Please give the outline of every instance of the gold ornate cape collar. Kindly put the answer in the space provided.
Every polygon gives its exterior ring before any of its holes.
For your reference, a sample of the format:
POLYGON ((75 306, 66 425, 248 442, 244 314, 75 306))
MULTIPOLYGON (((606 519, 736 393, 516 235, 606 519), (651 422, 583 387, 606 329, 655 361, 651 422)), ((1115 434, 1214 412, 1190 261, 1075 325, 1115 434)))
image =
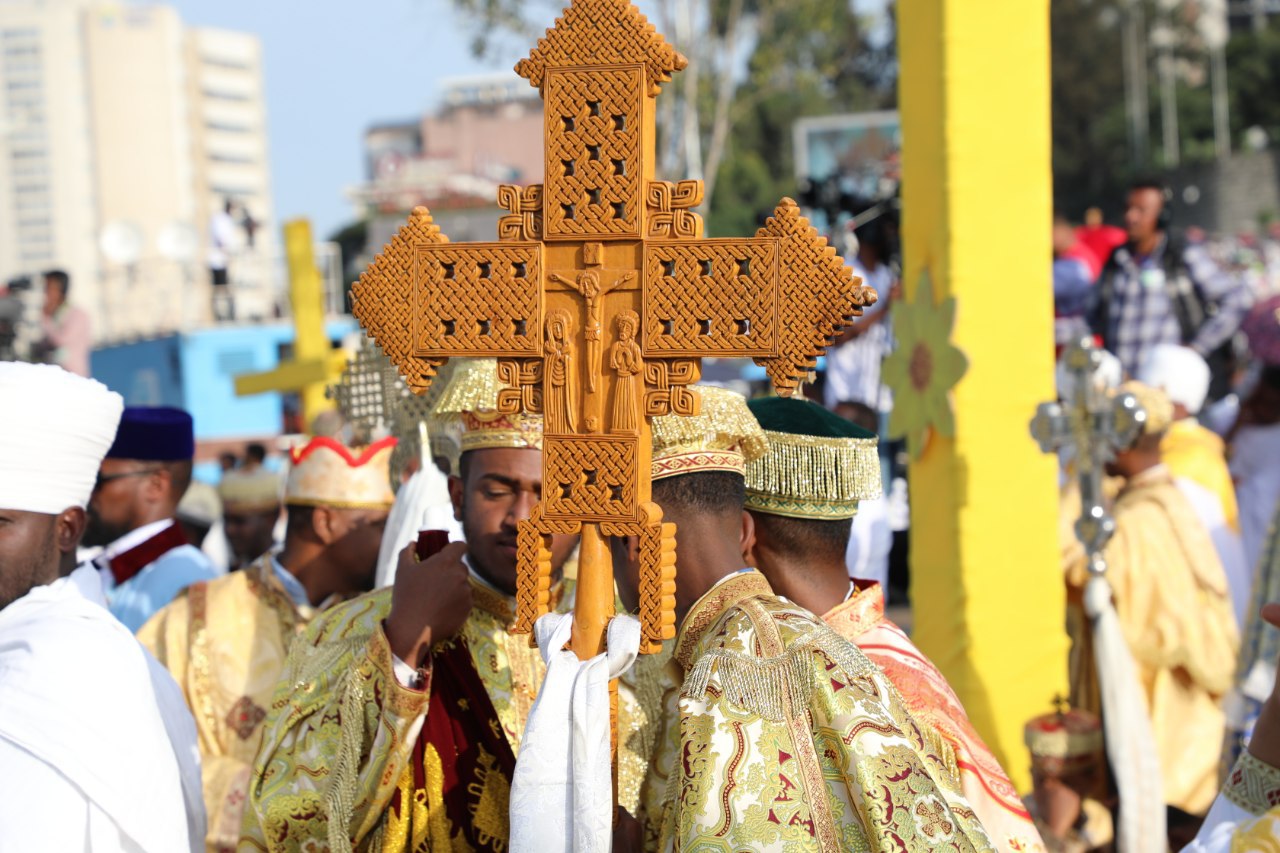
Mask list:
POLYGON ((753 568, 730 575, 712 587, 695 603, 683 620, 677 638, 675 657, 686 672, 694 664, 698 647, 703 636, 725 611, 752 597, 773 595, 772 589, 763 575, 753 568))
MULTIPOLYGON (((516 612, 516 599, 505 595, 472 575, 469 579, 473 590, 473 608, 479 609, 497 618, 509 629, 514 625, 516 612)), ((554 611, 558 606, 565 591, 565 584, 563 578, 554 583, 550 591, 550 608, 554 611)))

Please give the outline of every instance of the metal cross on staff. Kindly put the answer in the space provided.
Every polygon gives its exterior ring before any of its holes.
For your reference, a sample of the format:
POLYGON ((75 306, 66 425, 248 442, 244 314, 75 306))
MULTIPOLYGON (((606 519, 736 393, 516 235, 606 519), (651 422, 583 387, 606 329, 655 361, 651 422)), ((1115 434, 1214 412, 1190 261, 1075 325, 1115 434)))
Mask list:
POLYGON ((1089 579, 1084 592, 1084 609, 1090 621, 1094 639, 1094 655, 1101 695, 1106 746, 1122 803, 1116 836, 1121 853, 1165 850, 1165 810, 1153 731, 1133 659, 1115 610, 1104 551, 1117 526, 1104 505, 1103 484, 1106 463, 1136 440, 1148 416, 1132 393, 1110 394, 1097 377, 1104 355, 1088 337, 1072 345, 1062 356, 1072 381, 1068 401, 1041 404, 1031 424, 1031 433, 1045 453, 1072 450, 1083 506, 1074 530, 1087 552, 1089 579))
POLYGON ((1044 453, 1055 453, 1064 449, 1072 450, 1082 502, 1082 512, 1074 531, 1088 553, 1090 573, 1101 575, 1107 571, 1103 551, 1115 530, 1115 523, 1104 505, 1103 482, 1106 463, 1112 459, 1116 451, 1129 447, 1138 435, 1146 419, 1146 414, 1132 394, 1109 395, 1095 378, 1104 355, 1089 338, 1084 338, 1067 349, 1062 357, 1072 380, 1070 400, 1041 404, 1031 424, 1031 432, 1044 453))
POLYGON ((516 71, 540 91, 544 101, 545 179, 541 185, 500 187, 497 201, 511 213, 499 222, 499 242, 452 245, 420 207, 353 287, 354 313, 416 392, 426 391, 437 369, 451 357, 496 357, 505 389, 498 402, 504 412, 544 413, 543 498, 519 529, 518 628, 526 633, 549 606, 551 533, 581 534, 572 648, 582 660, 600 653, 616 596, 606 536, 637 535, 640 543, 642 651, 654 652, 674 634, 674 531, 651 500, 649 418, 665 414, 696 414, 701 357, 750 357, 765 367, 779 393, 790 394, 838 329, 876 300, 801 216, 795 203, 786 198, 753 239, 704 239, 696 208, 702 200, 702 182, 655 180, 656 99, 664 82, 688 64, 627 0, 574 0, 516 71))
POLYGON ((355 432, 355 443, 362 444, 373 440, 379 431, 387 431, 399 440, 389 462, 393 483, 398 483, 410 466, 430 465, 429 419, 435 402, 431 395, 417 395, 411 392, 397 370, 372 340, 366 339, 344 369, 338 381, 326 389, 326 397, 334 401, 355 432))

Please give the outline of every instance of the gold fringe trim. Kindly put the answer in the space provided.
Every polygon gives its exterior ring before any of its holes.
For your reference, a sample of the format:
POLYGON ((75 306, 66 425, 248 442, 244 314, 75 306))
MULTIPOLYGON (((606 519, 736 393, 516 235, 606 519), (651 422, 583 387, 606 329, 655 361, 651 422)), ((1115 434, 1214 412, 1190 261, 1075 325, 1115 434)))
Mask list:
POLYGON ((877 498, 882 495, 882 475, 876 439, 834 438, 766 431, 769 448, 767 455, 747 464, 746 479, 749 507, 776 514, 804 518, 852 517, 856 513, 858 501, 877 498))
POLYGON ((763 456, 769 450, 765 434, 741 395, 728 390, 711 386, 695 386, 701 398, 699 414, 692 416, 668 415, 652 419, 653 459, 655 463, 669 457, 700 451, 737 451, 749 462, 763 456))

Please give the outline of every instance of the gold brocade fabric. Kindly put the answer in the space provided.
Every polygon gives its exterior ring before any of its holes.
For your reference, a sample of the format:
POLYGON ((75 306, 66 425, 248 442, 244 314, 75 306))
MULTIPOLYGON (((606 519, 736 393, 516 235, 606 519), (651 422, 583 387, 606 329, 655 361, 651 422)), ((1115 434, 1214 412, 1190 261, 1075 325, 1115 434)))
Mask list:
POLYGON ((733 574, 706 593, 683 620, 674 656, 685 673, 682 687, 668 696, 677 730, 664 737, 645 789, 646 844, 650 849, 759 851, 822 850, 968 851, 993 849, 952 770, 947 768, 939 737, 917 725, 891 683, 859 650, 803 609, 776 597, 758 571, 733 574))
POLYGON ((1161 442, 1160 449, 1163 461, 1174 477, 1182 477, 1197 483, 1217 497, 1222 507, 1224 518, 1231 529, 1238 533, 1240 529, 1238 507, 1234 485, 1227 465, 1224 442, 1217 434, 1199 424, 1192 417, 1173 423, 1161 442))
POLYGON ((961 702, 934 664, 916 648, 903 631, 884 616, 884 596, 880 584, 872 584, 824 615, 822 620, 841 636, 853 643, 882 671, 899 692, 916 721, 934 729, 945 742, 944 761, 957 770, 964 796, 972 806, 996 849, 1003 851, 1044 851, 1044 844, 1011 781, 969 720, 961 702))
MULTIPOLYGON (((1240 640, 1223 570, 1209 535, 1163 464, 1132 478, 1118 495, 1113 510, 1117 532, 1104 550, 1118 618, 1136 664, 1151 717, 1163 775, 1165 802, 1193 814, 1204 814, 1216 794, 1218 763, 1225 723, 1221 699, 1231 685, 1240 640)), ((1072 705, 1097 714, 1101 712, 1092 647, 1092 635, 1081 608, 1082 589, 1088 577, 1082 549, 1066 549, 1065 569, 1068 586, 1068 629, 1072 639, 1071 675, 1072 705)))
POLYGON ((288 645, 311 617, 310 607, 301 613, 287 594, 272 568, 270 556, 264 556, 246 569, 212 581, 195 584, 150 619, 138 633, 138 638, 175 677, 195 718, 202 763, 202 780, 208 820, 207 851, 235 851, 250 777, 268 710, 283 669, 288 645))
MULTIPOLYGON (((405 689, 395 677, 393 659, 382 625, 390 610, 392 589, 383 589, 337 607, 315 622, 293 648, 284 681, 271 709, 243 827, 242 850, 296 851, 313 841, 321 850, 422 851, 455 850, 456 841, 444 847, 441 840, 459 835, 440 807, 438 761, 427 755, 425 790, 413 786, 411 756, 431 698, 428 690, 405 689)), ((524 727, 546 670, 539 651, 526 636, 508 633, 514 617, 514 601, 473 580, 474 606, 461 632, 498 718, 487 723, 500 728, 517 756, 524 727)), ((659 716, 654 692, 623 683, 619 690, 619 798, 624 805, 638 802, 641 772, 649 763, 659 716), (640 700, 649 695, 647 711, 640 700)), ((475 818, 504 843, 508 825, 505 808, 475 818)), ((559 613, 572 608, 573 581, 565 581, 553 597, 559 613)), ((495 802, 507 795, 495 791, 495 802)))

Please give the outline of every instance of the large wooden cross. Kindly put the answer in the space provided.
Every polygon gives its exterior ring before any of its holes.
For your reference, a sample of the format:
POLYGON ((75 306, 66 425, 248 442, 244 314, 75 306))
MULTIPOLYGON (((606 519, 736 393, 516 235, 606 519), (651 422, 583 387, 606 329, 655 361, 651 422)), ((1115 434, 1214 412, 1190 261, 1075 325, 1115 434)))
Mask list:
POLYGON ((650 498, 650 417, 696 413, 701 356, 750 357, 766 368, 779 394, 790 395, 837 330, 875 299, 786 198, 753 239, 705 239, 696 208, 703 198, 701 181, 655 181, 655 105, 660 86, 688 64, 627 0, 574 0, 516 71, 542 92, 545 115, 545 179, 540 185, 500 187, 499 242, 452 245, 420 207, 353 287, 354 314, 416 391, 427 389, 437 368, 451 357, 497 356, 503 384, 500 409, 544 414, 543 497, 519 533, 518 630, 528 631, 549 606, 551 533, 582 535, 572 646, 583 659, 599 654, 615 598, 607 535, 637 535, 640 540, 642 651, 655 651, 674 634, 674 530, 650 498))

